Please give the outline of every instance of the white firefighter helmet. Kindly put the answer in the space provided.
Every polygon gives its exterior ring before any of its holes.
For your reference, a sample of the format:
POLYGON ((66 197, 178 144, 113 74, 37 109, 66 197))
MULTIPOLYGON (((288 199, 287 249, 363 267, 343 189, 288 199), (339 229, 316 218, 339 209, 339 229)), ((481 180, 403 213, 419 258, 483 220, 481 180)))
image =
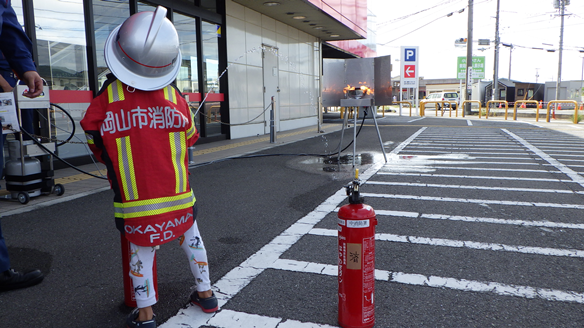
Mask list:
POLYGON ((123 83, 140 90, 150 91, 161 89, 174 81, 180 69, 182 57, 180 51, 178 34, 174 26, 166 17, 167 9, 159 5, 154 12, 146 11, 137 13, 131 16, 113 30, 106 41, 104 50, 106 64, 113 74, 123 83))

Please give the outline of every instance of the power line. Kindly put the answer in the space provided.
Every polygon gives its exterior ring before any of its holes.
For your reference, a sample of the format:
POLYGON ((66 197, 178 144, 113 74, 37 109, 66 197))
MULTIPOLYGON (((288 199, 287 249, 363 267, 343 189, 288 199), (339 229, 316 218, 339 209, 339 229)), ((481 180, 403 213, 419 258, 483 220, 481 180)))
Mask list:
MULTIPOLYGON (((395 41, 412 33, 436 21, 440 19, 452 16, 455 12, 451 12, 443 16, 441 16, 417 28, 399 37, 387 42, 379 44, 381 46, 383 46, 395 41)), ((460 10, 456 13, 461 13, 466 9, 464 8, 460 10)))
POLYGON ((445 0, 443 2, 428 8, 409 14, 396 18, 391 20, 378 23, 378 27, 392 23, 403 20, 416 15, 427 11, 438 7, 455 1, 459 2, 462 0, 445 0))

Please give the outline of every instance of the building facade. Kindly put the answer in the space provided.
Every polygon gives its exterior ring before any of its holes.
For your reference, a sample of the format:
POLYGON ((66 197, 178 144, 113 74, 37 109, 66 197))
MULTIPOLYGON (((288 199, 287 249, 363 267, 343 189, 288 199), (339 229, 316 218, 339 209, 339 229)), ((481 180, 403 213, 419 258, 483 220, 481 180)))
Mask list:
MULTIPOLYGON (((277 131, 283 131, 317 124, 322 72, 322 57, 360 57, 375 56, 375 51, 367 40, 367 13, 366 1, 348 0, 156 0, 149 1, 121 0, 11 0, 12 4, 24 29, 34 43, 33 55, 40 74, 50 88, 50 101, 67 110, 73 120, 55 110, 56 139, 66 139, 75 125, 77 141, 85 141, 78 123, 85 110, 105 80, 108 73, 103 54, 105 40, 113 29, 134 13, 147 10, 153 11, 158 4, 168 8, 168 17, 174 24, 179 34, 183 59, 176 84, 192 105, 203 142, 225 139, 232 139, 269 133, 269 111, 274 107, 277 131)), ((83 143, 67 143, 59 148, 59 156, 65 158, 88 156, 83 143)))

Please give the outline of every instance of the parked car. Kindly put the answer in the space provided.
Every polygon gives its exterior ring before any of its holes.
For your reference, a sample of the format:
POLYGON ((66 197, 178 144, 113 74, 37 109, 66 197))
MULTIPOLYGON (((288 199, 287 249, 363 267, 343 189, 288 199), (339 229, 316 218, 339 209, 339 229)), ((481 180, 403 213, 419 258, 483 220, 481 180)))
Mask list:
MULTIPOLYGON (((426 98, 421 100, 419 104, 426 103, 424 108, 434 108, 436 105, 438 110, 440 110, 443 104, 431 103, 427 103, 433 101, 454 101, 458 103, 459 97, 456 92, 438 92, 436 93, 432 93, 426 96, 426 98)), ((444 105, 448 108, 451 106, 448 102, 444 105)), ((454 105, 452 109, 456 109, 458 105, 454 105)))

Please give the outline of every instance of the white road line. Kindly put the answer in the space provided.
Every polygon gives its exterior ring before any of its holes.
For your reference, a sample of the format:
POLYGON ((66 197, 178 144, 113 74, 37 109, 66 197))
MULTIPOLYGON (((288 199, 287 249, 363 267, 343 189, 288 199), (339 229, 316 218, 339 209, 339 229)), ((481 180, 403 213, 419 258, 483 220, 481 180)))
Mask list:
POLYGON ((439 214, 427 214, 414 212, 382 210, 376 209, 375 213, 377 217, 382 216, 404 217, 413 218, 440 220, 460 221, 474 223, 485 223, 498 224, 513 225, 531 227, 540 227, 566 229, 579 229, 584 230, 584 224, 568 223, 545 221, 531 221, 527 220, 505 219, 482 217, 459 216, 439 214))
MULTIPOLYGON (((306 234, 319 222, 328 214, 334 211, 340 203, 346 199, 346 192, 343 187, 326 200, 311 212, 293 224, 282 233, 220 279, 213 287, 216 296, 218 300, 220 309, 234 296, 238 293, 267 268, 269 268, 278 260, 280 256, 306 234)), ((195 306, 190 306, 182 310, 166 324, 162 325, 161 328, 180 328, 185 326, 181 320, 181 315, 184 317, 192 317, 192 313, 196 313, 195 306)), ((361 182, 365 182, 379 170, 385 163, 376 163, 360 175, 361 182)), ((396 154, 404 148, 421 133, 427 128, 423 127, 391 151, 389 154, 396 154)), ((211 321, 216 316, 224 311, 222 310, 205 321, 211 321)), ((205 324, 196 323, 200 326, 205 324)), ((190 321, 187 325, 191 325, 190 321)))
POLYGON ((404 199, 413 200, 430 201, 453 202, 476 204, 484 204, 501 205, 518 206, 541 207, 572 209, 576 209, 580 210, 584 209, 584 205, 576 204, 545 203, 517 201, 499 200, 477 199, 454 198, 444 197, 419 196, 415 195, 387 194, 361 193, 362 197, 390 198, 388 199, 404 199))
MULTIPOLYGON (((398 235, 385 233, 376 233, 375 236, 376 241, 383 241, 404 243, 458 248, 464 248, 480 250, 513 252, 517 253, 550 256, 584 258, 584 250, 572 249, 563 249, 527 246, 522 246, 488 243, 469 241, 454 240, 448 239, 398 235)), ((333 237, 337 237, 338 231, 330 229, 314 228, 308 233, 313 235, 333 237)))
MULTIPOLYGON (((443 170, 447 169, 456 170, 464 170, 487 171, 504 171, 512 173, 517 172, 546 173, 544 174, 553 173, 563 173, 558 171, 539 170, 529 169, 519 169, 515 168, 511 170, 507 168, 499 168, 477 167, 454 167, 440 166, 435 168, 443 170)), ((401 167, 423 168, 427 168, 426 166, 418 165, 412 165, 402 164, 401 167)))
POLYGON ((466 189, 481 190, 487 190, 510 191, 527 192, 550 193, 579 194, 584 194, 584 192, 580 191, 549 189, 523 188, 495 187, 478 186, 462 185, 450 185, 438 184, 418 183, 396 182, 372 181, 368 181, 366 185, 376 185, 399 186, 415 187, 436 188, 466 189))
POLYGON ((336 326, 333 326, 308 322, 302 322, 294 320, 285 320, 281 318, 277 318, 251 314, 229 310, 222 310, 207 323, 211 326, 219 328, 248 328, 252 327, 263 328, 333 328, 336 326))
POLYGON ((533 152, 565 174, 573 180, 583 186, 584 186, 584 178, 577 173, 558 161, 520 137, 513 133, 505 129, 501 130, 505 132, 525 146, 525 147, 533 152))
MULTIPOLYGON (((559 153, 577 153, 584 154, 584 151, 579 151, 574 149, 582 149, 582 147, 573 147, 575 148, 569 147, 564 147, 562 148, 567 150, 562 150, 556 149, 557 145, 556 147, 539 147, 540 149, 545 150, 553 151, 559 153)), ((580 155, 576 155, 574 156, 578 156, 580 155)))
POLYGON ((467 124, 468 126, 472 126, 473 125, 471 120, 467 120, 467 124))
POLYGON ((517 152, 523 154, 526 150, 521 148, 522 147, 507 148, 477 147, 449 147, 445 146, 423 145, 418 146, 414 145, 414 146, 410 145, 407 149, 438 149, 459 150, 486 150, 507 151, 517 151, 522 150, 522 152, 517 152))
MULTIPOLYGON (((475 161, 464 160, 460 161, 434 161, 438 164, 452 164, 467 165, 471 164, 472 165, 478 164, 501 165, 531 165, 538 166, 542 165, 541 163, 525 162, 507 162, 475 161)), ((407 161, 415 163, 418 162, 417 157, 424 156, 429 158, 430 156, 426 155, 408 154, 399 155, 403 158, 410 157, 415 159, 407 161)), ((423 160, 424 163, 432 164, 432 162, 427 160, 423 160)), ((509 171, 513 171, 510 168, 509 171)))
MULTIPOLYGON (((495 156, 472 156, 473 159, 490 159, 511 160, 525 160, 526 158, 525 157, 507 157, 503 156, 501 157, 495 156)), ((461 152, 433 152, 436 153, 448 154, 450 153, 454 154, 458 154, 461 152)), ((535 158, 527 158, 528 159, 530 160, 537 161, 541 161, 541 159, 535 158)), ((493 162, 498 164, 502 162, 500 162, 493 162)), ((490 163, 488 162, 483 162, 486 163, 490 163)), ((505 163, 508 164, 510 163, 505 163)))
MULTIPOLYGON (((453 153, 458 154, 456 153, 473 154, 485 154, 485 152, 473 151, 459 151, 455 149, 454 151, 444 150, 440 150, 440 148, 430 147, 424 147, 427 148, 433 148, 436 150, 421 150, 413 149, 412 147, 408 147, 408 151, 419 153, 435 153, 446 154, 453 153)), ((531 154, 523 152, 524 153, 501 152, 489 152, 486 154, 493 155, 506 155, 523 156, 528 158, 521 158, 523 159, 530 159, 531 154)), ((509 158, 507 157, 501 157, 485 156, 481 157, 477 156, 473 156, 473 158, 509 158)), ((417 148, 422 148, 420 147, 414 147, 417 148)))
POLYGON ((570 183, 576 181, 570 180, 553 179, 541 178, 529 178, 507 177, 481 176, 450 175, 444 174, 437 174, 415 173, 389 172, 381 171, 376 174, 381 175, 389 175, 412 176, 428 177, 449 178, 474 179, 499 180, 525 181, 546 182, 553 182, 570 183))
MULTIPOLYGON (((580 159, 575 159, 561 158, 557 158, 557 161, 574 162, 581 162, 584 160, 580 159)), ((556 154, 552 154, 552 155, 563 156, 568 156, 566 155, 556 154)), ((576 165, 571 165, 570 163, 570 166, 574 166, 576 165)))
MULTIPOLYGON (((375 274, 376 280, 409 285, 437 288, 443 289, 444 288, 469 292, 492 293, 503 296, 509 296, 535 299, 536 298, 548 301, 552 301, 584 303, 584 293, 536 287, 506 284, 494 282, 485 282, 472 280, 451 278, 389 271, 376 269, 375 274)), ((329 273, 335 271, 335 276, 338 269, 336 265, 311 263, 300 261, 280 259, 274 263, 273 269, 285 270, 299 272, 311 272, 304 269, 315 265, 325 267, 323 274, 333 275, 329 273)))

